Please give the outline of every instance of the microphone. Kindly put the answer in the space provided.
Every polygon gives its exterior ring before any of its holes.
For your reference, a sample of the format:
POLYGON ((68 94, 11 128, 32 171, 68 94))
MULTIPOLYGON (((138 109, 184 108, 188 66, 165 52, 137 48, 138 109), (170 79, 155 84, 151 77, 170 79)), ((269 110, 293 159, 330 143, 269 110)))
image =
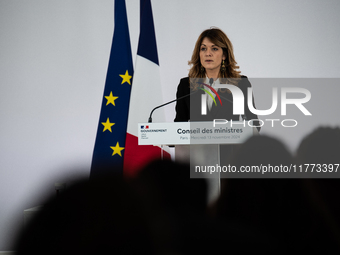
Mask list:
POLYGON ((196 93, 197 93, 198 90, 195 91, 195 92, 188 94, 176 99, 166 103, 158 106, 153 109, 150 114, 148 121, 148 123, 152 123, 152 115, 155 110, 162 107, 174 102, 181 100, 196 93))
MULTIPOLYGON (((212 100, 209 96, 207 99, 207 104, 209 111, 211 111, 213 102, 212 101, 212 100)), ((212 78, 210 78, 209 81, 210 86, 212 87, 213 83, 214 83, 214 79, 212 78)))
POLYGON ((212 86, 213 82, 214 82, 213 78, 210 78, 209 81, 210 86, 212 86))

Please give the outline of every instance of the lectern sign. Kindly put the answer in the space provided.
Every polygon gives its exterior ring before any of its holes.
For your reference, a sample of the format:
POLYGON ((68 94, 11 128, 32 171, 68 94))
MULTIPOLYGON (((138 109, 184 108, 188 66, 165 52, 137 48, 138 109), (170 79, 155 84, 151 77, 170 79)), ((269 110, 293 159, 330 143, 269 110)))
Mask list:
POLYGON ((166 144, 170 145, 189 144, 233 144, 242 143, 254 134, 254 129, 244 122, 235 121, 231 121, 222 125, 216 125, 212 122, 185 122, 163 123, 138 123, 138 141, 139 145, 157 145, 166 144))

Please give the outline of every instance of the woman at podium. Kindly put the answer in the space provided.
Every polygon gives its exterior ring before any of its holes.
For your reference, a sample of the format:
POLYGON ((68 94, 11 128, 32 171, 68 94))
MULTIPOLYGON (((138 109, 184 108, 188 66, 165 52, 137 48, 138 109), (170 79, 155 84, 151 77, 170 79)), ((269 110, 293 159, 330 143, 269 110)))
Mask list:
MULTIPOLYGON (((186 121, 209 121, 215 119, 223 119, 237 121, 245 119, 247 120, 258 119, 257 115, 250 111, 247 103, 248 89, 251 85, 246 76, 241 75, 234 56, 232 43, 223 31, 217 28, 211 28, 202 32, 198 38, 189 64, 191 67, 188 77, 181 79, 177 89, 177 97, 175 122, 186 121), (215 88, 223 84, 236 86, 242 91, 244 98, 244 114, 233 114, 233 94, 228 88, 215 88), (202 97, 205 93, 207 95, 202 97)), ((254 99, 252 95, 252 102, 255 109, 254 99)), ((253 125, 259 126, 255 122, 253 125)))

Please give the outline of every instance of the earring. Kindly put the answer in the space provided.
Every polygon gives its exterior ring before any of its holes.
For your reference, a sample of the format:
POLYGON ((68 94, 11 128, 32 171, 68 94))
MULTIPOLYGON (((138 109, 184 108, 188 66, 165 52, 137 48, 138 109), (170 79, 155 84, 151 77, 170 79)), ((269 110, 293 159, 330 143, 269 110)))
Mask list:
POLYGON ((221 69, 221 73, 225 73, 226 71, 226 69, 224 60, 222 60, 222 63, 220 71, 221 69))
POLYGON ((200 70, 201 73, 204 73, 205 72, 205 68, 201 65, 200 70))

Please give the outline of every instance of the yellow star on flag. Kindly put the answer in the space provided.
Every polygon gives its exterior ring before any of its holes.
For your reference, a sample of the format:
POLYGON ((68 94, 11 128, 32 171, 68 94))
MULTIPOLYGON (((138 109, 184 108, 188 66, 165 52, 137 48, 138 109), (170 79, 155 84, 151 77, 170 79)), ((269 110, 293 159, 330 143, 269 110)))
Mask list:
POLYGON ((112 156, 114 156, 115 154, 119 154, 122 158, 121 152, 124 148, 125 147, 121 147, 120 148, 119 143, 118 141, 115 147, 112 146, 109 148, 113 149, 113 153, 112 156))
POLYGON ((112 95, 112 91, 111 91, 109 96, 105 96, 105 97, 107 100, 107 101, 106 105, 110 104, 110 103, 114 105, 115 107, 115 103, 114 100, 115 100, 119 97, 115 97, 112 95))
POLYGON ((121 75, 119 76, 123 78, 121 85, 122 84, 124 83, 127 82, 131 85, 130 79, 133 77, 128 74, 128 70, 127 69, 125 75, 121 75))
POLYGON ((114 124, 115 126, 115 123, 110 123, 110 122, 108 117, 106 122, 103 122, 100 124, 104 125, 104 129, 103 132, 107 130, 110 130, 108 131, 112 132, 111 128, 114 124))

